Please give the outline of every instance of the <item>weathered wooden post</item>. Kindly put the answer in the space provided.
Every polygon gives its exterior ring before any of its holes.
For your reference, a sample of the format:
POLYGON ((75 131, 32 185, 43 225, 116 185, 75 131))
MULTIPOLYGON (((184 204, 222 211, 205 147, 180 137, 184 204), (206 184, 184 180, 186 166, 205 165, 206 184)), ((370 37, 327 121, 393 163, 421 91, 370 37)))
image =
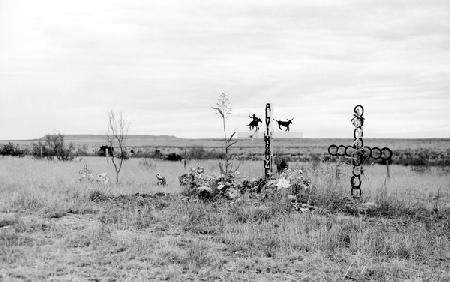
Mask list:
POLYGON ((109 158, 108 160, 109 156, 109 152, 108 148, 105 148, 105 155, 107 162, 108 164, 109 162, 109 158))
POLYGON ((272 143, 273 127, 272 119, 273 115, 273 107, 271 103, 267 103, 266 105, 265 112, 265 119, 266 129, 264 133, 265 148, 264 161, 264 165, 265 177, 267 178, 271 176, 273 168, 273 148, 272 143))

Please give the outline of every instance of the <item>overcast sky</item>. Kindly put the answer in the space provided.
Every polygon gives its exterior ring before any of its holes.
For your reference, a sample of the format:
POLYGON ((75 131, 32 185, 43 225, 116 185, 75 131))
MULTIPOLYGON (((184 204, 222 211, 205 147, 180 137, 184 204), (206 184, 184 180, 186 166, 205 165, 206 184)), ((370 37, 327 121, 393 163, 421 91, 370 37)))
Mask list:
POLYGON ((186 1, 113 1, 109 0, 45 1, 0 0, 0 139, 32 138, 59 131, 66 134, 102 134, 106 132, 108 110, 122 111, 125 117, 131 121, 130 134, 169 134, 181 137, 221 137, 221 124, 211 108, 222 91, 231 97, 233 113, 229 120, 229 131, 245 131, 251 114, 263 115, 265 102, 273 102, 276 119, 295 118, 292 130, 303 132, 305 137, 352 137, 353 131, 350 121, 354 105, 361 104, 365 107, 364 137, 450 137, 450 1, 392 1, 335 1, 260 0, 246 1, 186 1))

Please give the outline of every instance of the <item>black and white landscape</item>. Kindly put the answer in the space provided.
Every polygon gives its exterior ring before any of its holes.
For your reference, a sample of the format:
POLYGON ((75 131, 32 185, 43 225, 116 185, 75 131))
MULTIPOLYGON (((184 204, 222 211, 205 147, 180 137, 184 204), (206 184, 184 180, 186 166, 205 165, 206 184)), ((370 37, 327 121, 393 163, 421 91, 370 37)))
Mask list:
POLYGON ((450 43, 450 2, 441 0, 422 1, 310 0, 191 1, 59 0, 0 0, 0 281, 100 281, 197 280, 305 281, 380 280, 446 281, 450 279, 450 43))

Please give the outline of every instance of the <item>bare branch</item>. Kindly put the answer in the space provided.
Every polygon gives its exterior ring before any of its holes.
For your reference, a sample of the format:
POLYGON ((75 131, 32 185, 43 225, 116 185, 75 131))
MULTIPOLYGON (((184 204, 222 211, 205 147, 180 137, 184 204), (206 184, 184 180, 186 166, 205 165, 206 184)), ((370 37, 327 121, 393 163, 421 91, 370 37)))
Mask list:
POLYGON ((228 175, 231 170, 232 165, 229 161, 229 148, 238 142, 232 140, 235 134, 235 131, 228 139, 226 132, 226 120, 231 114, 231 108, 229 99, 226 94, 222 92, 219 96, 215 107, 210 107, 216 111, 218 115, 222 120, 224 136, 225 162, 225 169, 223 170, 223 165, 219 162, 220 169, 222 174, 228 175))
POLYGON ((118 116, 114 111, 108 111, 108 126, 107 141, 109 146, 113 147, 114 143, 118 143, 117 144, 119 150, 119 154, 117 157, 120 162, 116 162, 116 157, 114 153, 110 156, 113 165, 116 172, 116 181, 118 184, 119 178, 119 174, 122 168, 123 162, 126 157, 125 146, 125 141, 128 135, 129 123, 125 121, 121 112, 118 116))
POLYGON ((236 133, 235 131, 230 137, 228 140, 229 143, 233 138, 236 133))
POLYGON ((230 142, 227 146, 227 148, 230 148, 231 147, 237 143, 239 142, 237 141, 232 141, 234 142, 230 142))

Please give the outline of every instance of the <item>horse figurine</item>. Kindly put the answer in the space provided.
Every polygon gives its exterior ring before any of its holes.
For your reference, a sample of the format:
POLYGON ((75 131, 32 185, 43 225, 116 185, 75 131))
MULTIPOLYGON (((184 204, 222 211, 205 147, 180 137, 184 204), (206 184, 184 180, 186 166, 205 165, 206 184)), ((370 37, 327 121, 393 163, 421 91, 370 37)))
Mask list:
POLYGON ((258 132, 259 128, 259 123, 262 123, 262 120, 259 118, 255 116, 257 115, 253 114, 253 115, 248 117, 252 119, 252 120, 248 125, 250 130, 255 130, 255 132, 258 132))

